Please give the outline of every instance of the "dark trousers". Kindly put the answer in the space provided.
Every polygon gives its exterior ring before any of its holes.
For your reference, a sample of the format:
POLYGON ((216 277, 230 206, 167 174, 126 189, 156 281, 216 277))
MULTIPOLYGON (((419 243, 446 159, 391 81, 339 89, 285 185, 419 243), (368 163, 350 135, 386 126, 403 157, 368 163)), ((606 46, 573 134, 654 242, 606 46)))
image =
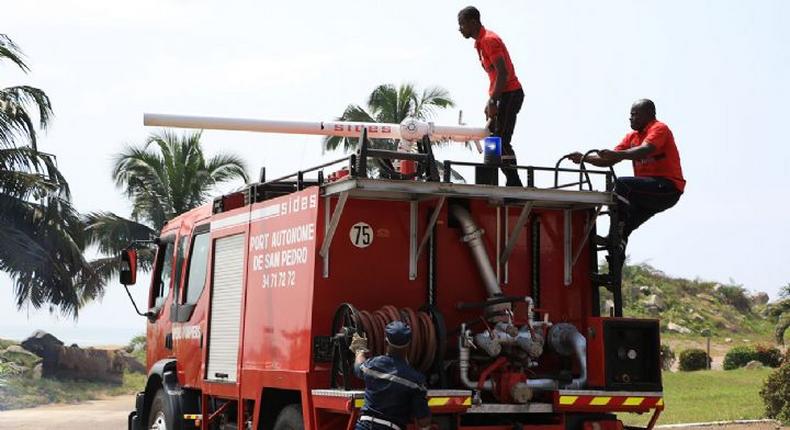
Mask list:
POLYGON ((621 177, 616 179, 615 186, 615 192, 619 198, 618 203, 618 209, 621 227, 621 239, 626 242, 631 233, 654 215, 672 207, 677 203, 682 193, 677 190, 673 182, 665 178, 657 177, 621 177))
MULTIPOLYGON (((502 93, 499 100, 497 108, 497 114, 491 123, 489 129, 493 135, 500 137, 502 142, 502 164, 508 166, 517 165, 515 153, 511 144, 511 139, 515 126, 517 116, 522 106, 524 98, 524 93, 522 89, 518 90, 502 93)), ((502 169, 507 179, 506 186, 523 186, 516 169, 502 169)))

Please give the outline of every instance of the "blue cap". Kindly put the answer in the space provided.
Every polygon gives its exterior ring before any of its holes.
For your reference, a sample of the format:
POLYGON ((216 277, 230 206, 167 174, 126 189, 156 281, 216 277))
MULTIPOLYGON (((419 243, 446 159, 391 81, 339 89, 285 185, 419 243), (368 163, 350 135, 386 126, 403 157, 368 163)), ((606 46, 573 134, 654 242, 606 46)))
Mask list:
POLYGON ((393 321, 388 324, 385 329, 386 338, 389 344, 396 347, 402 347, 408 345, 411 340, 411 335, 412 335, 410 327, 406 323, 399 321, 393 321))

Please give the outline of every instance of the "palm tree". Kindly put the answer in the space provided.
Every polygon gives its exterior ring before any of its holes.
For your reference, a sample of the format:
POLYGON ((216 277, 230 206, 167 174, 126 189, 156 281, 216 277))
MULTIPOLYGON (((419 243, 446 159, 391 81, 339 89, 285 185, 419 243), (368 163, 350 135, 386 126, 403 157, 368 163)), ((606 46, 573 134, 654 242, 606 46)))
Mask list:
MULTIPOLYGON (((455 106, 446 89, 438 87, 432 87, 424 90, 420 93, 412 84, 404 84, 397 87, 391 84, 383 84, 374 89, 367 100, 367 109, 355 104, 349 104, 341 116, 336 120, 343 121, 391 123, 399 124, 405 119, 411 117, 423 120, 431 119, 437 110, 455 106)), ((324 150, 334 150, 342 145, 345 152, 354 149, 358 146, 358 138, 328 137, 324 139, 324 150)), ((396 150, 397 142, 390 139, 372 139, 372 147, 396 150)))
MULTIPOLYGON (((80 287, 82 280, 94 275, 81 254, 85 244, 82 226, 78 214, 71 205, 68 183, 57 168, 54 156, 39 152, 37 146, 36 122, 30 112, 36 112, 38 119, 38 129, 44 130, 52 118, 52 108, 48 96, 40 89, 23 85, 0 89, 0 238, 0 269, 10 275, 14 281, 14 291, 18 308, 28 304, 36 308, 49 305, 50 312, 59 309, 63 314, 77 316, 78 307, 94 293, 80 287), (27 141, 31 146, 19 145, 18 141, 27 141)), ((0 33, 0 60, 8 60, 25 72, 29 71, 20 48, 7 36, 0 33)))
MULTIPOLYGON (((102 291, 106 282, 116 274, 119 266, 118 253, 136 240, 149 240, 155 237, 167 221, 179 214, 202 205, 215 185, 237 179, 248 181, 245 164, 241 158, 228 154, 222 154, 206 159, 200 141, 201 131, 180 135, 164 130, 149 136, 143 145, 132 145, 116 156, 112 175, 116 184, 132 202, 131 220, 109 212, 94 212, 85 216, 86 242, 91 245, 96 245, 103 257, 91 262, 96 275, 87 281, 87 290, 102 291)), ((142 247, 138 252, 138 261, 141 269, 150 269, 153 261, 153 251, 142 247)))
MULTIPOLYGON (((13 145, 16 138, 22 136, 29 139, 33 150, 37 150, 37 139, 35 122, 30 113, 31 107, 37 111, 38 119, 38 127, 43 130, 47 127, 52 115, 52 110, 49 98, 42 90, 29 86, 21 85, 0 89, 0 144, 6 146, 13 145)), ((29 68, 23 60, 23 54, 16 44, 5 34, 0 34, 0 60, 9 60, 25 72, 29 72, 29 68)))

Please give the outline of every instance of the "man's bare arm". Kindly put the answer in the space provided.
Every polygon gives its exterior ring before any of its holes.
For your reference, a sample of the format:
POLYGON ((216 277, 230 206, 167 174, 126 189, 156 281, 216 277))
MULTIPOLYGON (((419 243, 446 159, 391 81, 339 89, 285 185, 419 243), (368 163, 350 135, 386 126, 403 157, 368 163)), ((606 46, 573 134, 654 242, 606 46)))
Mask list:
POLYGON ((585 157, 581 152, 575 152, 567 155, 568 159, 579 165, 583 157, 584 161, 599 167, 609 167, 617 163, 616 161, 608 160, 604 159, 599 156, 595 154, 590 154, 585 157))
POLYGON ((500 56, 494 61, 494 65, 496 72, 496 77, 492 94, 487 103, 485 111, 488 118, 493 118, 497 112, 497 106, 496 102, 502 93, 509 77, 508 71, 505 62, 504 57, 500 56))
POLYGON ((578 165, 584 157, 584 161, 599 167, 609 167, 623 160, 640 160, 648 157, 655 150, 655 146, 645 140, 641 145, 624 150, 609 150, 605 149, 598 152, 598 154, 589 154, 585 156, 578 151, 568 155, 568 158, 578 165))
POLYGON ((641 145, 620 151, 611 151, 607 150, 601 151, 601 157, 606 155, 603 153, 611 153, 614 155, 608 155, 618 161, 624 160, 640 160, 649 157, 655 150, 655 146, 645 139, 641 145))
POLYGON ((506 66, 505 61, 503 56, 500 56, 494 60, 494 65, 496 72, 496 79, 493 92, 491 96, 492 99, 497 99, 502 93, 509 77, 509 74, 506 66))

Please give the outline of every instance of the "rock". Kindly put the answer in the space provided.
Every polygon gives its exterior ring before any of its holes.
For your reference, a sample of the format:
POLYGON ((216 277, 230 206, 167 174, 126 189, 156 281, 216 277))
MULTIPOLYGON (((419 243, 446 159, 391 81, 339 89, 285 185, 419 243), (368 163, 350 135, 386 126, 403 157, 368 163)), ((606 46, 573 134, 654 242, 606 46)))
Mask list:
POLYGON ((653 295, 648 296, 646 300, 646 305, 648 306, 657 308, 659 310, 663 310, 665 309, 665 305, 664 301, 661 297, 656 294, 651 294, 653 295))
POLYGON ((48 377, 54 375, 58 362, 58 355, 64 344, 54 336, 42 330, 36 330, 31 336, 24 340, 21 344, 23 348, 35 354, 43 359, 42 366, 43 377, 48 377))
POLYGON ((701 321, 705 321, 705 318, 700 314, 696 312, 691 315, 692 320, 703 322, 701 321))
POLYGON ((57 346, 63 346, 64 343, 52 335, 42 330, 36 330, 33 334, 23 341, 21 343, 22 347, 31 352, 43 358, 41 353, 45 350, 57 346))
POLYGON ((769 299, 769 297, 767 293, 763 292, 757 292, 752 294, 751 294, 749 298, 753 304, 760 305, 764 305, 768 303, 769 299))
POLYGON ((57 361, 58 365, 55 371, 54 376, 61 379, 75 379, 93 381, 101 381, 120 384, 122 380, 124 368, 124 361, 115 350, 104 350, 92 348, 83 349, 78 347, 61 347, 58 353, 57 361))
POLYGON ((4 350, 0 352, 0 359, 6 362, 13 363, 27 369, 32 368, 43 360, 38 356, 30 352, 18 345, 10 345, 4 350))
POLYGON ((645 306, 645 310, 649 315, 654 316, 659 316, 660 312, 660 310, 657 306, 646 304, 645 306))
POLYGON ((138 361, 135 357, 124 350, 118 350, 117 353, 123 363, 125 369, 130 372, 146 374, 146 369, 144 365, 138 361))
POLYGON ((29 373, 30 378, 34 380, 38 380, 42 378, 43 368, 43 367, 42 363, 40 363, 35 366, 34 367, 29 373))
POLYGON ((718 292, 722 287, 722 285, 717 283, 713 286, 713 290, 714 292, 718 292))
POLYGON ((762 363, 756 360, 753 360, 749 362, 743 367, 746 369, 754 370, 755 369, 760 369, 764 367, 762 363))
POLYGON ((36 363, 24 369, 34 379, 43 377, 48 378, 71 379, 117 383, 122 383, 124 370, 142 373, 146 372, 145 366, 140 363, 131 355, 122 350, 109 350, 90 348, 81 348, 76 344, 66 347, 59 339, 48 333, 38 330, 22 343, 22 348, 17 347, 26 354, 36 359, 36 363))
POLYGON ((23 375, 30 368, 11 362, 0 363, 0 375, 5 376, 10 376, 23 375))
POLYGON ((731 338, 725 338, 724 341, 726 343, 732 343, 733 339, 731 338))
POLYGON ((640 285, 639 290, 644 296, 650 295, 651 291, 649 286, 641 286, 640 285))
POLYGON ((667 330, 677 332, 683 334, 687 334, 691 333, 691 330, 687 328, 673 322, 669 322, 667 326, 667 330))

